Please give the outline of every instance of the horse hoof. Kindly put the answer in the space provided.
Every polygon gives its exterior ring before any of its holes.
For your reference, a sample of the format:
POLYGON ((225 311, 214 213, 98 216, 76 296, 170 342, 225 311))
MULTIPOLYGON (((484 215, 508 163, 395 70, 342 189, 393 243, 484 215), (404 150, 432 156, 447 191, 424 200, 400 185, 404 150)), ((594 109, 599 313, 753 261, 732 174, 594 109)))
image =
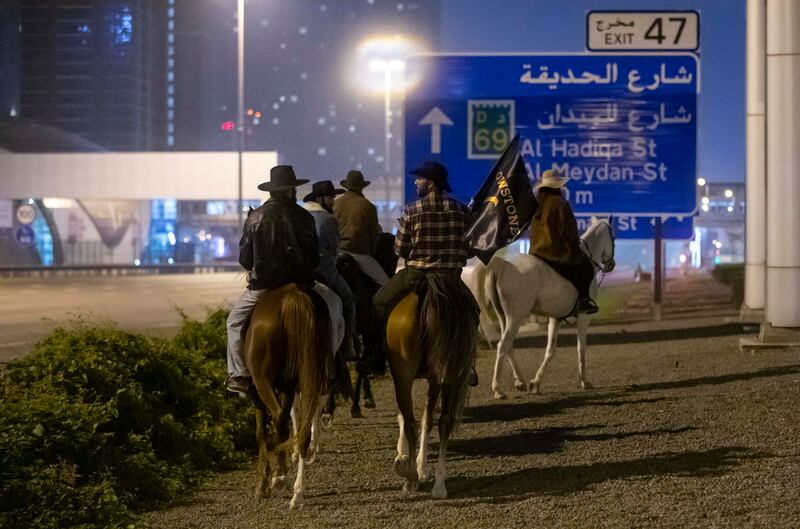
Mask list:
POLYGON ((321 420, 323 427, 323 428, 328 429, 332 427, 333 423, 333 415, 331 414, 325 413, 321 415, 321 420))
POLYGON ((410 461, 408 456, 396 456, 394 463, 394 469, 397 475, 404 478, 408 477, 410 469, 410 461))
POLYGON ((503 400, 507 399, 507 395, 499 391, 495 390, 493 393, 493 398, 496 400, 503 400))
POLYGON ((585 390, 589 390, 594 389, 594 387, 592 383, 588 381, 583 381, 580 385, 581 388, 585 390))
POLYGON ((317 450, 313 450, 315 451, 310 451, 307 455, 305 459, 305 463, 309 465, 311 465, 315 463, 317 458, 317 450))
POLYGON ((302 496, 295 495, 290 502, 290 508, 293 510, 298 510, 302 508, 304 504, 302 496))
POLYGON ((417 491, 418 487, 418 481, 414 480, 406 480, 403 486, 403 491, 409 493, 417 491))
POLYGON ((278 476, 271 479, 270 486, 270 490, 281 490, 285 488, 286 484, 286 476, 284 475, 282 476, 278 476))
POLYGON ((514 389, 520 392, 524 392, 528 389, 525 383, 520 381, 521 382, 515 382, 514 385, 514 389))
POLYGON ((255 494, 256 499, 262 499, 269 498, 270 494, 270 490, 266 487, 266 483, 261 483, 256 487, 255 494))
POLYGON ((368 397, 364 399, 364 407, 368 409, 373 409, 376 407, 376 403, 372 397, 368 397))
POLYGON ((445 487, 444 483, 439 483, 437 482, 434 486, 431 492, 432 498, 443 499, 447 497, 447 491, 445 487))
POLYGON ((351 418, 362 419, 364 418, 364 416, 361 410, 351 410, 351 418))
POLYGON ((529 392, 535 394, 539 394, 540 392, 539 385, 540 384, 532 381, 529 385, 529 392))

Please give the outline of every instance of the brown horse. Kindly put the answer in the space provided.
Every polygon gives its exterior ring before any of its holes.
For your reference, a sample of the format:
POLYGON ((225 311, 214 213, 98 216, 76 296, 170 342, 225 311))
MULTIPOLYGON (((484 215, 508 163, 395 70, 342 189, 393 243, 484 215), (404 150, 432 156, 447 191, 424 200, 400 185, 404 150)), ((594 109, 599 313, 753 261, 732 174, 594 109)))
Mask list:
POLYGON ((268 292, 257 303, 251 318, 244 345, 245 362, 253 378, 255 389, 252 393, 256 411, 256 434, 259 446, 259 481, 256 491, 257 497, 268 497, 273 489, 285 486, 287 469, 286 452, 294 447, 300 454, 291 507, 298 508, 302 506, 305 489, 305 465, 314 454, 309 450, 312 434, 312 424, 319 418, 321 397, 326 390, 327 375, 326 360, 332 355, 329 312, 324 300, 312 289, 295 284, 288 284, 268 292), (289 420, 295 397, 300 392, 300 411, 298 415, 298 433, 290 440, 289 420))
POLYGON ((441 411, 438 425, 440 442, 432 496, 439 498, 447 497, 445 456, 448 440, 460 420, 466 398, 468 378, 474 363, 478 334, 479 308, 469 290, 456 274, 428 273, 416 291, 405 296, 392 310, 387 323, 387 356, 395 387, 400 431, 394 467, 396 472, 405 479, 403 490, 412 491, 416 489, 419 480, 425 481, 428 477, 427 470, 428 437, 437 403, 441 395, 441 411), (417 427, 413 412, 412 387, 415 378, 425 378, 428 382, 427 399, 422 421, 419 452, 416 458, 416 466, 412 463, 417 442, 417 427))

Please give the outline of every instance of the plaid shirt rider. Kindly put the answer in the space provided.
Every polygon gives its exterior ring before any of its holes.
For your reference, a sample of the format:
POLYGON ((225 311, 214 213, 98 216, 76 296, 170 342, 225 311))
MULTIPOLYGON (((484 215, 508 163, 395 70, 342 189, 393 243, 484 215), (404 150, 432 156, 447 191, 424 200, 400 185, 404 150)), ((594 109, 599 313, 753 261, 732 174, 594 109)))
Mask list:
POLYGON ((469 256, 468 245, 465 235, 469 222, 469 212, 468 207, 436 190, 415 201, 404 206, 399 222, 395 243, 395 253, 406 260, 406 265, 420 269, 456 269, 464 267, 469 256))

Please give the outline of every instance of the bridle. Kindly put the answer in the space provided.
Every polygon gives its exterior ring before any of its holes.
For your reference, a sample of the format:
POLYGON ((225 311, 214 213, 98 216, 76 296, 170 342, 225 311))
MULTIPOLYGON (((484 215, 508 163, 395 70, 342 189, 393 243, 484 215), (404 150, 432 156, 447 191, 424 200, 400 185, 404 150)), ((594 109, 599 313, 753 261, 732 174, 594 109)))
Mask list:
POLYGON ((579 242, 582 246, 584 252, 595 268, 597 270, 601 271, 602 275, 598 285, 602 284, 605 274, 611 272, 615 265, 614 253, 615 251, 615 239, 612 226, 608 221, 603 220, 601 222, 608 230, 611 241, 611 257, 603 261, 600 261, 594 258, 592 251, 588 244, 583 238, 579 239, 579 242))

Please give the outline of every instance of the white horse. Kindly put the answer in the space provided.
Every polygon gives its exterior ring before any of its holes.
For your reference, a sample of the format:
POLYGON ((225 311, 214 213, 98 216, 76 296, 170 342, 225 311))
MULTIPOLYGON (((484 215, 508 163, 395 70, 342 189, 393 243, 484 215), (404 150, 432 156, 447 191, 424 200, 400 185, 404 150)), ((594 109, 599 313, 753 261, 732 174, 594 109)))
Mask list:
MULTIPOLYGON (((487 266, 480 265, 471 278, 465 280, 481 306, 482 328, 491 346, 490 332, 486 325, 490 323, 489 307, 497 317, 499 328, 499 339, 492 383, 494 398, 500 399, 507 398, 499 386, 503 358, 508 358, 514 378, 514 387, 521 391, 527 390, 537 393, 545 369, 555 352, 560 321, 574 313, 578 293, 574 286, 538 257, 526 254, 518 254, 506 260, 495 256, 487 266), (513 342, 521 326, 532 313, 549 317, 547 349, 543 360, 535 376, 527 387, 520 374, 520 370, 513 356, 513 342)), ((596 269, 607 273, 614 269, 614 237, 610 221, 592 219, 592 224, 582 237, 580 245, 582 250, 592 262, 596 269)), ((589 389, 593 387, 585 375, 585 356, 587 331, 591 320, 591 314, 578 313, 577 318, 578 371, 581 389, 589 389)), ((596 297, 598 286, 595 278, 590 287, 591 297, 596 297)))

